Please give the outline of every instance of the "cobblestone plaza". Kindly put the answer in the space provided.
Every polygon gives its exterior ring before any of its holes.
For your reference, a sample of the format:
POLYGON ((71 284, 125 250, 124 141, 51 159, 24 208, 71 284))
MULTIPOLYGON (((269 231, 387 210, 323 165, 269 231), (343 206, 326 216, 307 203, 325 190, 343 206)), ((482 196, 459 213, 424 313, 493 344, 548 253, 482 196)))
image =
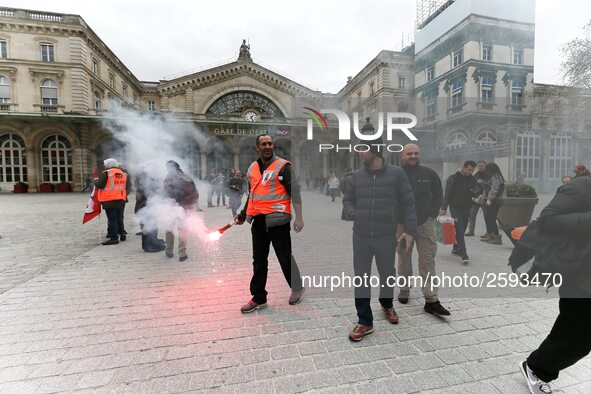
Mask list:
MULTIPOLYGON (((247 225, 230 229, 217 245, 206 245, 192 238, 189 242, 189 261, 182 263, 158 253, 142 253, 130 203, 127 210, 128 241, 115 246, 99 246, 106 229, 106 216, 81 225, 87 194, 65 193, 61 194, 0 195, 0 393, 32 393, 74 391, 111 392, 297 392, 309 390, 362 393, 370 392, 527 393, 518 365, 545 338, 558 312, 557 298, 450 298, 447 290, 440 290, 441 302, 451 310, 451 317, 443 319, 424 313, 420 291, 414 288, 408 305, 395 304, 401 324, 388 325, 381 313, 376 313, 375 332, 359 343, 351 343, 346 336, 356 319, 352 288, 349 297, 326 295, 311 289, 298 306, 288 306, 289 291, 275 257, 271 252, 268 283, 269 307, 249 315, 240 314, 240 307, 249 297, 248 287, 251 271, 250 231, 247 225)), ((352 266, 351 224, 340 220, 340 198, 333 204, 326 195, 303 191, 305 229, 293 235, 294 253, 303 272, 337 263, 352 266)), ((438 247, 437 271, 460 272, 481 269, 493 272, 509 272, 506 264, 511 245, 493 246, 471 238, 467 240, 472 265, 462 268, 448 247, 438 247)), ((587 358, 563 372, 553 386, 565 393, 591 393, 591 359, 587 358)), ((231 221, 231 211, 221 208, 204 208, 203 218, 210 229, 231 221)), ((552 196, 542 195, 536 215, 552 196)), ((483 233, 484 225, 480 215, 476 233, 483 233)), ((542 296, 544 289, 529 290, 542 296)), ((376 298, 371 303, 380 311, 376 298)))

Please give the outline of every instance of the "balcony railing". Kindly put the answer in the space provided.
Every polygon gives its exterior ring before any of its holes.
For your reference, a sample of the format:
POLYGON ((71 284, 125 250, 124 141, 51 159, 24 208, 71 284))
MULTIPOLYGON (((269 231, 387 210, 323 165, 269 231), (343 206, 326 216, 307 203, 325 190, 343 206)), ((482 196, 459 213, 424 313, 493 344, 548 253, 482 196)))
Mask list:
POLYGON ((41 105, 40 108, 41 112, 50 112, 57 113, 58 111, 58 106, 56 105, 41 105))
POLYGON ((43 113, 63 113, 63 109, 66 108, 62 105, 53 105, 37 104, 32 105, 36 108, 39 108, 39 111, 43 113))
POLYGON ((62 15, 50 13, 30 12, 28 14, 30 19, 42 21, 58 22, 62 22, 62 15))
POLYGON ((32 11, 12 8, 4 7, 0 7, 0 17, 20 19, 25 19, 43 22, 61 23, 84 25, 80 17, 76 15, 63 14, 47 12, 32 11))

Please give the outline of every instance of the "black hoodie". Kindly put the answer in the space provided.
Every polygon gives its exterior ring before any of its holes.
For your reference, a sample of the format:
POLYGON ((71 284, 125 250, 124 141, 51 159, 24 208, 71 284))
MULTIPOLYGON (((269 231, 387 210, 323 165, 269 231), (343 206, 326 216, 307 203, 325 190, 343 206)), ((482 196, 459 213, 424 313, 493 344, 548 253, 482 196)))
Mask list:
POLYGON ((470 211, 472 204, 472 198, 474 194, 472 190, 477 186, 477 183, 473 176, 466 176, 460 171, 458 171, 454 174, 453 174, 447 179, 445 192, 442 207, 443 210, 447 210, 448 205, 453 208, 465 211, 470 211))

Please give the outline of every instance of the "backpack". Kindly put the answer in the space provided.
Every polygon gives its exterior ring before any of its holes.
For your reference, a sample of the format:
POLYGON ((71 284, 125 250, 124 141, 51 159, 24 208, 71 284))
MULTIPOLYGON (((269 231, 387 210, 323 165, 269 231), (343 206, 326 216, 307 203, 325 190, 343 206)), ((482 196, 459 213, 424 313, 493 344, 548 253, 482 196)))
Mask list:
POLYGON ((183 173, 179 178, 177 186, 178 194, 176 200, 178 203, 184 206, 187 205, 192 205, 196 204, 199 196, 196 186, 193 180, 187 175, 183 173))

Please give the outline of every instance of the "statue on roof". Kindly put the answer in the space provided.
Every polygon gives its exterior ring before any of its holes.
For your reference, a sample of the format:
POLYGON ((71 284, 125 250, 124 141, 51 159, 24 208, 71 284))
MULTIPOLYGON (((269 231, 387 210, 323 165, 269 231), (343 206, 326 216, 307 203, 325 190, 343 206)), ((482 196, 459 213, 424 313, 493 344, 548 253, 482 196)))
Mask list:
POLYGON ((248 44, 247 43, 245 39, 244 38, 240 47, 239 55, 238 59, 241 60, 252 60, 250 52, 250 45, 248 44))

